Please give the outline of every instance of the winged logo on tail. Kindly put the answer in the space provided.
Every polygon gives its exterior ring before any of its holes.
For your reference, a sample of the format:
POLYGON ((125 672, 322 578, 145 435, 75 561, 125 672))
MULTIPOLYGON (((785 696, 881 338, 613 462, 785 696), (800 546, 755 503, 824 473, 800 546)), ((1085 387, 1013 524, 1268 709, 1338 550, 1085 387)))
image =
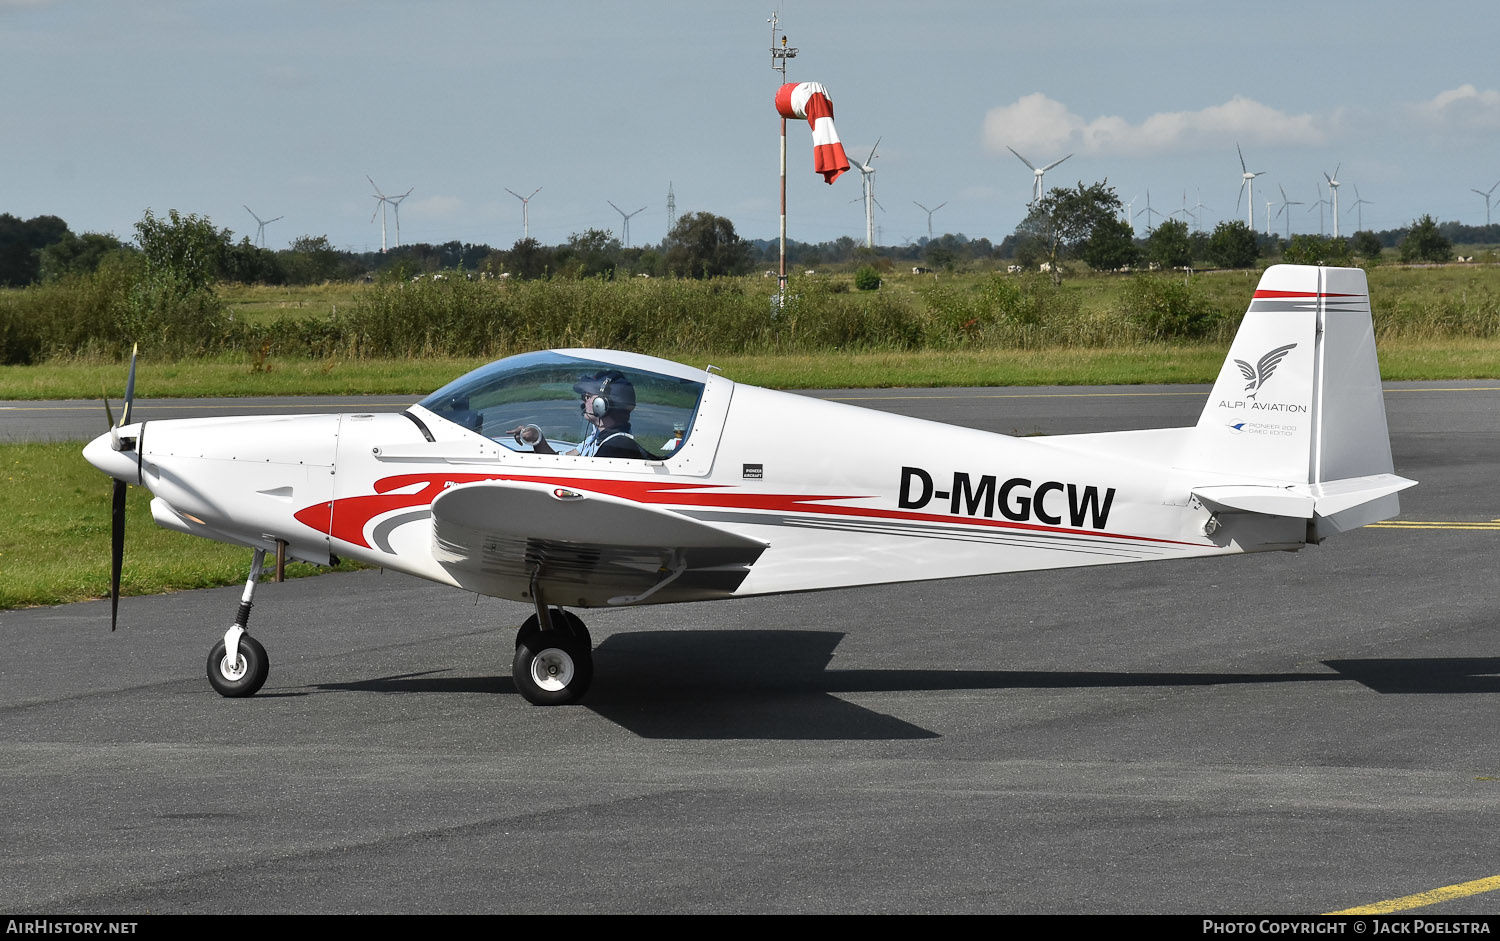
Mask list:
POLYGON ((1249 398, 1253 399, 1261 387, 1270 377, 1287 354, 1299 344, 1293 343, 1272 350, 1261 357, 1254 368, 1243 360, 1235 359, 1236 363, 1247 382, 1246 389, 1249 398))

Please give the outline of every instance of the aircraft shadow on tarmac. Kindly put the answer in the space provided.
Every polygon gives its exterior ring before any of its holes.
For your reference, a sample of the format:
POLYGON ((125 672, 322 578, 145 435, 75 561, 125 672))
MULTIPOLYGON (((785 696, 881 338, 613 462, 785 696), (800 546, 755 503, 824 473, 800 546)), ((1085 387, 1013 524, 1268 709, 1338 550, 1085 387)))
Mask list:
MULTIPOLYGON (((731 631, 645 631, 612 635, 595 652, 599 673, 584 707, 644 737, 670 739, 881 740, 935 738, 940 734, 838 698, 837 694, 857 693, 1211 686, 1355 681, 1379 693, 1500 693, 1500 658, 1428 658, 1323 660, 1333 673, 1050 671, 897 669, 830 669, 842 632, 779 630, 735 630, 731 631)), ((316 685, 314 691, 432 694, 515 694, 515 688, 509 676, 455 676, 434 671, 316 685)))

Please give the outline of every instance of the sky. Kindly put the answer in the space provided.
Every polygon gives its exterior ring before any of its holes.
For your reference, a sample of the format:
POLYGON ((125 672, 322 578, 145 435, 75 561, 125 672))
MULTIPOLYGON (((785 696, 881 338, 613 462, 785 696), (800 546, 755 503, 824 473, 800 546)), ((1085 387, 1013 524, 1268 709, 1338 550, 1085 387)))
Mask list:
MULTIPOLYGON (((1329 174, 1339 181, 1338 231, 1403 228, 1423 214, 1477 226, 1500 215, 1500 5, 1490 0, 1293 0, 1235 4, 1205 0, 908 0, 628 0, 178 0, 0 0, 0 213, 61 216, 74 232, 109 232, 129 241, 144 211, 194 213, 253 240, 263 219, 265 246, 282 249, 301 236, 325 236, 341 250, 379 250, 383 227, 373 182, 399 203, 400 243, 461 241, 507 248, 524 233, 550 245, 595 227, 623 236, 622 210, 635 246, 665 237, 669 186, 679 215, 705 210, 731 219, 741 237, 774 238, 778 231, 780 120, 772 104, 783 74, 772 69, 772 12, 797 53, 784 78, 823 83, 833 101, 836 129, 852 160, 867 161, 873 147, 876 242, 893 246, 949 232, 1000 242, 1024 218, 1034 176, 1009 147, 1038 167, 1071 155, 1045 175, 1046 188, 1107 180, 1126 205, 1139 233, 1173 212, 1205 232, 1251 207, 1236 147, 1252 172, 1254 227, 1282 233, 1334 233, 1329 174)), ((807 122, 788 122, 788 237, 808 243, 866 235, 858 171, 828 185, 814 171, 807 122)), ((385 216, 387 244, 396 245, 396 219, 385 216)))

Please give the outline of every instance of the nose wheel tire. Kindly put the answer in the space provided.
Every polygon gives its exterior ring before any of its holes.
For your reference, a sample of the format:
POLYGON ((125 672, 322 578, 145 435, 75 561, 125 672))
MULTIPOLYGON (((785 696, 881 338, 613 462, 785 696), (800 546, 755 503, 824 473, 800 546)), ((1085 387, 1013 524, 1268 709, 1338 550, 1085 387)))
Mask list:
POLYGON ((263 645, 246 633, 239 638, 237 656, 233 663, 229 662, 225 642, 221 639, 212 649, 207 660, 207 671, 209 682, 220 695, 229 698, 249 697, 259 691, 267 679, 269 671, 269 660, 263 645))
POLYGON ((555 629, 550 631, 537 630, 519 639, 513 663, 512 676, 518 692, 531 703, 538 705, 566 705, 578 702, 588 690, 593 676, 592 654, 586 642, 568 631, 555 629))

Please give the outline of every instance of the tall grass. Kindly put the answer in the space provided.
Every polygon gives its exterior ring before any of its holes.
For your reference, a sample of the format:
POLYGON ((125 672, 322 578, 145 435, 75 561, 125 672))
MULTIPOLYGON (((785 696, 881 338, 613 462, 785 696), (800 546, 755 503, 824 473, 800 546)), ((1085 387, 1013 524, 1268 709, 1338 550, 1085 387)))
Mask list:
MULTIPOLYGON (((796 278, 784 302, 776 303, 774 282, 759 277, 702 281, 672 279, 473 281, 460 277, 308 289, 311 303, 259 301, 241 290, 230 304, 216 294, 147 283, 139 272, 118 268, 53 284, 0 293, 0 364, 119 358, 138 339, 157 361, 234 354, 258 363, 270 357, 326 359, 493 358, 524 350, 553 347, 608 347, 675 357, 866 352, 1097 349, 1143 344, 1228 341, 1243 314, 1258 272, 1073 277, 1059 287, 1036 275, 983 274, 916 278, 886 276, 879 290, 852 290, 849 275, 796 278)), ((1440 268, 1376 268, 1370 273, 1377 335, 1417 342, 1500 337, 1500 267, 1449 266, 1440 268)))

